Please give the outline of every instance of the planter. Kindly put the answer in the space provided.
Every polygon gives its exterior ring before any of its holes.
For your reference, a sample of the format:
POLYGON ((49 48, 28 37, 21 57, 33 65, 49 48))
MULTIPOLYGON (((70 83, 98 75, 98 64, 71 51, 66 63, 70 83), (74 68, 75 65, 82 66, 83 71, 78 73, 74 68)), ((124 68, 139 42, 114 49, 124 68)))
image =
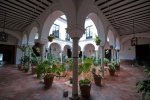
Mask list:
POLYGON ((110 46, 111 51, 113 48, 113 46, 110 46))
POLYGON ((101 77, 94 77, 95 85, 100 86, 101 86, 101 77))
POLYGON ((96 45, 100 45, 100 44, 99 40, 97 43, 96 41, 96 45))
POLYGON ((90 96, 91 84, 90 82, 90 84, 86 84, 80 85, 80 87, 81 95, 86 98, 89 98, 90 96))
POLYGON ((22 65, 20 63, 18 66, 18 70, 21 70, 22 65))
POLYGON ((109 72, 111 76, 114 76, 115 74, 115 70, 109 69, 109 72))
POLYGON ((108 66, 108 63, 104 63, 104 66, 108 66))
POLYGON ((48 37, 49 42, 52 42, 54 38, 55 37, 48 37))
POLYGON ((33 67, 31 68, 32 70, 32 74, 35 74, 35 68, 37 67, 33 67))
POLYGON ((37 78, 39 79, 41 75, 42 74, 37 74, 37 78))
POLYGON ((68 79, 70 80, 70 84, 72 84, 73 80, 74 79, 68 79))
POLYGON ((54 77, 54 75, 50 74, 48 76, 47 74, 44 78, 44 82, 45 86, 44 88, 49 89, 52 85, 54 77))
POLYGON ((25 68, 24 71, 26 74, 28 72, 29 68, 25 68))
POLYGON ((120 70, 120 65, 116 65, 115 68, 116 70, 120 70))

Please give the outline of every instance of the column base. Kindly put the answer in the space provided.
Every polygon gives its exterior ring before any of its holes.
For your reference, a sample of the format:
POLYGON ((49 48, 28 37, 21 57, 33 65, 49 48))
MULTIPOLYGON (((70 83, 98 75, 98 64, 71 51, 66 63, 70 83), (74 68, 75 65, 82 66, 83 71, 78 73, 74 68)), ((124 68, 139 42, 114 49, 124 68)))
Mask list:
POLYGON ((73 96, 68 98, 71 100, 80 100, 80 97, 77 95, 79 94, 75 95, 71 95, 73 96))

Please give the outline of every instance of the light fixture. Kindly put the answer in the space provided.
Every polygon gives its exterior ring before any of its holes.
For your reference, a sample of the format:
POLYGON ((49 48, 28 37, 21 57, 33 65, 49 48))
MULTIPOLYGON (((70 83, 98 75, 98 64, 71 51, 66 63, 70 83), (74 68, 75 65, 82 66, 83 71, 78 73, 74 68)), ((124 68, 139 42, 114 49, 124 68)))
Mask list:
POLYGON ((139 38, 135 37, 134 26, 134 18, 133 21, 133 38, 131 40, 131 46, 136 46, 138 43, 138 39, 139 38))
POLYGON ((8 35, 5 31, 4 33, 5 27, 5 21, 6 17, 6 13, 5 11, 4 22, 3 31, 0 32, 0 41, 5 42, 7 42, 8 38, 8 35))

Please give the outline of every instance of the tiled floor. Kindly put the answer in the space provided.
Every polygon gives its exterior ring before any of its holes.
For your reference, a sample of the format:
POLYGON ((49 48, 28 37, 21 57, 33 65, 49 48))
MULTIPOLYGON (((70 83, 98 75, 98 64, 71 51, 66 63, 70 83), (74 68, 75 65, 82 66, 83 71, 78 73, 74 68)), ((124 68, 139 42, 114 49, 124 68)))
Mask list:
MULTIPOLYGON (((63 78, 59 79, 55 77, 54 83, 50 89, 48 90, 44 90, 44 85, 41 81, 36 78, 36 75, 32 75, 31 72, 25 73, 16 69, 18 68, 14 65, 6 65, 8 66, 0 67, 0 100, 69 100, 69 96, 72 96, 71 95, 72 88, 63 83, 68 80, 69 76, 69 75, 65 78, 63 78), (63 89, 67 89, 69 91, 69 95, 68 97, 63 97, 63 89)), ((121 65, 121 70, 116 72, 116 76, 109 76, 108 72, 105 72, 106 76, 105 77, 107 78, 102 80, 102 85, 101 87, 95 86, 95 85, 92 78, 92 81, 91 96, 89 100, 141 100, 141 96, 138 92, 137 94, 137 89, 135 85, 138 80, 142 79, 147 76, 142 72, 144 68, 142 67, 136 67, 121 65)), ((150 100, 150 96, 148 96, 146 100, 150 100)), ((83 98, 80 99, 83 100, 83 98)))

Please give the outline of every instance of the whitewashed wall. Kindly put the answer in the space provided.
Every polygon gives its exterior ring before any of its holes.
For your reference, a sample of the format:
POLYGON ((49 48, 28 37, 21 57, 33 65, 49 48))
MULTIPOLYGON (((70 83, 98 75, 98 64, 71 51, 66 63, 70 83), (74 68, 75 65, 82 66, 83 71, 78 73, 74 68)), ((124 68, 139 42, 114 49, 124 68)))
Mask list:
MULTIPOLYGON (((131 41, 127 40, 129 41, 127 41, 122 44, 121 51, 119 53, 119 58, 122 59, 133 60, 135 57, 135 46, 131 46, 131 41)), ((138 45, 145 44, 150 44, 150 39, 148 38, 143 38, 139 39, 138 37, 138 45)))

